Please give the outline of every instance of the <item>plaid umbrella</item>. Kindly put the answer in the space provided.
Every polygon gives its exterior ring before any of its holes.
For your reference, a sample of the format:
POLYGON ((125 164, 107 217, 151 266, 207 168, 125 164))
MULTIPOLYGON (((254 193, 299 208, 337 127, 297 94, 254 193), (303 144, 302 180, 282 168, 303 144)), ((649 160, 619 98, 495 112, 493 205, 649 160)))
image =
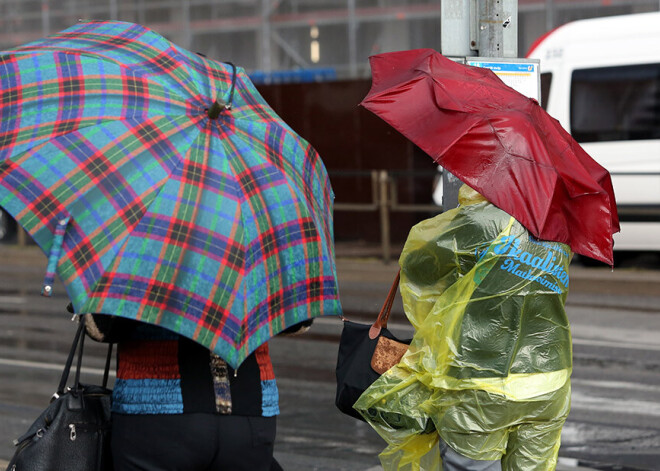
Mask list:
POLYGON ((181 48, 142 26, 121 22, 84 22, 47 38, 0 53, 0 205, 10 212, 50 258, 43 292, 50 294, 54 273, 61 278, 77 313, 105 313, 159 325, 192 339, 214 351, 234 367, 261 344, 287 327, 316 316, 340 314, 333 246, 332 217, 333 194, 323 162, 313 148, 280 119, 259 94, 242 69, 206 59, 181 48))

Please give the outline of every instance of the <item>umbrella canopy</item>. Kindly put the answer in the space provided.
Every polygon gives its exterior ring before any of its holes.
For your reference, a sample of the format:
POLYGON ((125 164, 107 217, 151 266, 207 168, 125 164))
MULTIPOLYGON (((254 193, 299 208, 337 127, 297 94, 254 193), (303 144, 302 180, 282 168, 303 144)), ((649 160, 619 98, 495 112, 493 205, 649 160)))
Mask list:
POLYGON ((491 70, 459 64, 428 48, 376 55, 370 58, 372 73, 372 87, 361 104, 387 122, 427 153, 440 165, 483 195, 494 204, 513 216, 538 238, 566 243, 577 253, 613 264, 613 233, 620 231, 614 195, 609 172, 592 159, 566 131, 533 100, 508 87, 491 70))
MULTIPOLYGON (((340 314, 334 255, 332 216, 333 194, 324 164, 313 148, 280 119, 267 104, 241 68, 213 61, 183 49, 143 26, 121 22, 85 22, 46 38, 0 54, 0 205, 9 211, 49 257, 49 271, 60 276, 77 313, 106 313, 159 325, 195 340, 237 367, 250 352, 285 328, 315 316, 340 314)), ((52 281, 47 278, 44 288, 48 294, 52 281)))

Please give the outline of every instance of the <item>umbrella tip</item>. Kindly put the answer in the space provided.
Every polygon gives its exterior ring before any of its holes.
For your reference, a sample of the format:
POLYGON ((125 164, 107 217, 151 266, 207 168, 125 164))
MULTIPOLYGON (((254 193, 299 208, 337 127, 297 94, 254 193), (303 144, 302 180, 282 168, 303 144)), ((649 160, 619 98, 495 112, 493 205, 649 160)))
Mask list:
POLYGON ((220 100, 220 101, 216 100, 210 108, 206 110, 208 115, 210 119, 216 119, 220 116, 221 111, 231 109, 231 105, 227 105, 224 101, 220 100))

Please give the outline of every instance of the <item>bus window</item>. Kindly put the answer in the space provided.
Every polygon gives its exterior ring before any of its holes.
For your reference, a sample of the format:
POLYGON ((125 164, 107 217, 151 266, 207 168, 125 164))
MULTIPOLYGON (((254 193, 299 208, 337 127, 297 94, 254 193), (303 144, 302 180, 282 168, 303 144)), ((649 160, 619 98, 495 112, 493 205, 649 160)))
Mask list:
POLYGON ((572 136, 579 142, 615 141, 649 139, 660 139, 660 64, 639 65, 575 70, 572 75, 570 101, 570 123, 572 136))
POLYGON ((552 80, 552 73, 547 72, 540 75, 540 89, 541 97, 540 103, 543 109, 547 111, 547 105, 549 97, 551 84, 552 80))

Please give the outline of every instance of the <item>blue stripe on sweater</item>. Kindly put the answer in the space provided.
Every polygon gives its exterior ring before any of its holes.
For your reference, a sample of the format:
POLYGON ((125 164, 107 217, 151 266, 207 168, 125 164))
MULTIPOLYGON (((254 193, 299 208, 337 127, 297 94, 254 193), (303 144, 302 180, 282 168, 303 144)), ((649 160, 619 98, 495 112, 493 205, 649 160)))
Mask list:
POLYGON ((180 379, 116 379, 113 391, 112 412, 126 414, 183 414, 183 404, 180 379))
POLYGON ((262 409, 264 417, 270 417, 278 415, 280 412, 278 402, 279 404, 279 395, 277 386, 275 380, 261 380, 262 396, 262 409))

